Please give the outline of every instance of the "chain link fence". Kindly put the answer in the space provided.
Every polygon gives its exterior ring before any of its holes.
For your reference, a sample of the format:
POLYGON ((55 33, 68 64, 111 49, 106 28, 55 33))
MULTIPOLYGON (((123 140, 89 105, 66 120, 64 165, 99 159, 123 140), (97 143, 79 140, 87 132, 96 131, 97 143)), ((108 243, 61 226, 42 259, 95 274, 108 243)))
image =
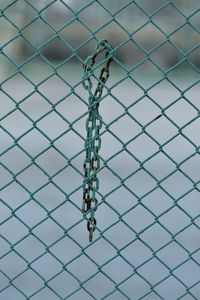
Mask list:
POLYGON ((111 1, 101 0, 54 0, 38 1, 1 0, 0 28, 1 32, 0 78, 1 82, 0 103, 0 300, 88 299, 175 300, 200 299, 200 178, 199 174, 200 160, 199 124, 200 118, 199 89, 200 43, 200 12, 198 0, 185 1, 171 0, 154 1, 150 0, 111 1))

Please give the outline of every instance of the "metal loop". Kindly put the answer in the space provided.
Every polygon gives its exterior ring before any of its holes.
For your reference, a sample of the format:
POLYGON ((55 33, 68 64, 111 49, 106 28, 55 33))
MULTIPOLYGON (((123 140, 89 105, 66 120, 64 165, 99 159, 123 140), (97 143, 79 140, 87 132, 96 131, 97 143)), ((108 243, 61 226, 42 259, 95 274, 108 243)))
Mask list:
POLYGON ((91 216, 88 220, 87 225, 88 232, 89 231, 92 229, 93 233, 95 231, 97 222, 95 218, 93 219, 93 223, 91 220, 91 216), (92 224, 93 226, 90 225, 92 224))

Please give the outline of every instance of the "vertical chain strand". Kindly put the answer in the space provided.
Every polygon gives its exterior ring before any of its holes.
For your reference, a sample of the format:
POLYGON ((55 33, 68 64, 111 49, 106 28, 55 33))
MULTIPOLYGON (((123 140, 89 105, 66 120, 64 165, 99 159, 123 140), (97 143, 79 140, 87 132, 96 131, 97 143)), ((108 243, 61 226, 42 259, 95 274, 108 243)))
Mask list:
POLYGON ((102 126, 102 119, 99 113, 99 105, 101 97, 103 92, 103 88, 105 84, 109 77, 109 69, 111 61, 113 60, 112 55, 113 51, 111 47, 107 44, 107 40, 102 40, 97 45, 95 53, 91 56, 88 57, 83 65, 84 71, 83 82, 83 87, 88 91, 89 95, 88 102, 89 102, 88 111, 88 117, 86 121, 86 125, 87 135, 85 142, 86 157, 83 164, 84 176, 85 176, 83 184, 83 198, 82 209, 83 213, 90 213, 87 223, 87 228, 89 232, 89 242, 92 242, 93 237, 93 233, 95 230, 97 222, 94 215, 97 208, 98 202, 96 197, 96 193, 99 188, 99 180, 97 176, 97 172, 100 167, 100 163, 99 152, 101 145, 100 130, 102 126), (105 57, 106 62, 100 73, 98 84, 93 94, 92 90, 93 85, 90 77, 93 75, 93 67, 95 63, 97 55, 106 51, 105 57))

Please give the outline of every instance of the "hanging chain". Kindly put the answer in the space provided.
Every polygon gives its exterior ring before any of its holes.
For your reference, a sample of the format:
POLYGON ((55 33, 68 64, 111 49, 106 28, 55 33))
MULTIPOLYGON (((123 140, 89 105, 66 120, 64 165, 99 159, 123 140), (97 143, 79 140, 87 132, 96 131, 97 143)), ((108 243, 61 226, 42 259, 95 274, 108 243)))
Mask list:
POLYGON ((102 119, 99 113, 99 105, 100 101, 103 91, 104 86, 109 77, 109 70, 110 64, 112 60, 111 54, 114 50, 107 44, 107 40, 101 40, 97 46, 93 55, 88 57, 83 65, 84 70, 83 83, 83 87, 89 92, 89 96, 88 117, 86 121, 87 138, 85 142, 86 156, 83 166, 85 177, 83 185, 83 198, 82 211, 86 213, 90 212, 90 216, 87 223, 87 228, 89 232, 89 241, 92 242, 93 237, 93 233, 95 230, 97 222, 95 218, 94 214, 97 208, 98 202, 96 197, 96 193, 99 188, 99 180, 97 176, 97 172, 100 167, 100 163, 99 152, 101 145, 100 130, 102 126, 102 119), (102 69, 99 77, 98 84, 93 94, 92 90, 93 85, 90 77, 93 76, 93 67, 96 61, 97 56, 105 50, 105 65, 102 69), (87 80, 87 84, 85 83, 87 80))

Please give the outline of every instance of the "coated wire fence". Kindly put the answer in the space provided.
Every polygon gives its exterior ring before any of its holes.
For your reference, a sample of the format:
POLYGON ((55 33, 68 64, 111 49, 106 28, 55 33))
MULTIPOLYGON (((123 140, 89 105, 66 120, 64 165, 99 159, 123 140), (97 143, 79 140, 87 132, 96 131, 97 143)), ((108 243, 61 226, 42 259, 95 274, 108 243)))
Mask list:
POLYGON ((200 179, 199 175, 200 157, 199 129, 200 115, 199 94, 200 36, 199 1, 154 0, 109 1, 87 0, 71 1, 55 0, 51 1, 9 0, 1 1, 0 34, 1 47, 0 64, 1 72, 0 115, 0 299, 132 299, 137 300, 176 299, 199 299, 200 295, 200 179))

